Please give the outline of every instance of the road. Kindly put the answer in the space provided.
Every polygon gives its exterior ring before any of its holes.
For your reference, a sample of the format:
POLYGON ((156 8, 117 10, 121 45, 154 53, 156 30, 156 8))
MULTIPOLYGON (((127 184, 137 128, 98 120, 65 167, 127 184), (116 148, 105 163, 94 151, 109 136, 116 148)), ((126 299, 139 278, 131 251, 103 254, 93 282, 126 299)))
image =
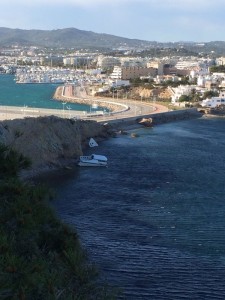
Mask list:
POLYGON ((59 109, 54 109, 34 108, 26 107, 4 106, 0 106, 0 120, 12 119, 28 117, 48 116, 53 115, 64 118, 90 119, 93 119, 98 121, 116 119, 120 119, 151 114, 156 113, 165 112, 169 110, 165 107, 156 103, 149 103, 137 101, 130 100, 110 99, 101 99, 101 102, 105 101, 119 103, 126 105, 130 109, 126 110, 126 109, 118 111, 111 113, 104 112, 104 114, 100 116, 96 116, 92 113, 88 113, 86 112, 63 109, 57 110, 59 109))

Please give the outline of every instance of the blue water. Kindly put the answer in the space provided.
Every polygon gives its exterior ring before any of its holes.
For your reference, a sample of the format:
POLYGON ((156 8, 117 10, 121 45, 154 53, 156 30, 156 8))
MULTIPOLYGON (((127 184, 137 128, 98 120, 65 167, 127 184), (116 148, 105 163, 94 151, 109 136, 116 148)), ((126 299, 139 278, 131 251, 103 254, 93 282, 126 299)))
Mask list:
MULTIPOLYGON (((61 219, 77 229, 81 240, 91 259, 98 267, 104 280, 122 289, 120 299, 162 299, 169 300, 192 299, 225 299, 225 171, 225 119, 196 119, 157 126, 152 129, 143 129, 136 131, 140 137, 122 136, 102 142, 95 152, 106 155, 109 160, 108 168, 77 168, 48 178, 48 183, 56 187, 57 197, 53 204, 61 219)), ((91 153, 90 148, 86 153, 91 153)))
MULTIPOLYGON (((15 80, 13 75, 0 75, 0 105, 9 106, 18 106, 20 107, 24 106, 40 108, 59 109, 63 109, 62 102, 53 100, 52 98, 56 89, 58 85, 54 84, 16 84, 15 80)), ((67 105, 63 108, 67 109, 68 105, 72 110, 83 111, 89 111, 91 106, 86 105, 67 103, 67 105)))

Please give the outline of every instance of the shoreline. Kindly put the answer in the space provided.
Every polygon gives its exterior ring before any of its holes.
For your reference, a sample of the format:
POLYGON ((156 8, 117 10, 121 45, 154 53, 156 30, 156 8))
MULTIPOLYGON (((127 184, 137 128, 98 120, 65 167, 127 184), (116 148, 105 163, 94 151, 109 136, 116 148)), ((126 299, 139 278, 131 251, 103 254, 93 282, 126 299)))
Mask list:
MULTIPOLYGON (((101 139, 101 132, 95 134, 94 127, 100 126, 102 131, 107 129, 109 134, 103 138, 108 138, 124 131, 130 131, 143 128, 144 126, 138 122, 144 118, 152 120, 152 126, 170 122, 194 118, 202 116, 196 109, 191 109, 172 111, 168 111, 168 108, 156 103, 155 108, 152 112, 152 103, 137 103, 133 100, 129 102, 126 100, 131 109, 124 114, 119 113, 105 117, 83 119, 77 120, 66 118, 65 115, 56 117, 52 115, 45 115, 40 117, 37 113, 30 117, 24 116, 22 110, 20 116, 16 115, 11 115, 8 110, 8 119, 4 118, 0 121, 2 128, 2 141, 9 139, 13 141, 15 147, 15 141, 19 145, 18 150, 26 155, 38 150, 33 147, 33 151, 28 151, 31 143, 35 143, 40 149, 36 158, 31 156, 35 164, 31 171, 27 170, 25 177, 35 177, 53 170, 58 170, 64 168, 71 168, 75 163, 80 154, 75 154, 74 150, 77 143, 80 142, 80 153, 85 150, 87 145, 84 143, 84 139, 92 137, 101 139), (71 124, 72 122, 86 124, 94 124, 92 125, 87 125, 90 131, 88 133, 78 129, 79 135, 77 142, 73 138, 77 133, 71 131, 71 124), (50 134, 52 139, 52 147, 58 146, 53 149, 48 144, 49 138, 43 135, 42 131, 46 131, 46 134, 50 134), (136 114, 136 104, 141 109, 140 114, 136 114), (15 136, 15 131, 23 133, 18 137, 15 136), (11 132, 4 129, 12 126, 11 132), (58 123, 62 124, 57 128, 53 127, 58 123), (26 130, 26 126, 31 126, 30 130, 26 130), (29 131, 35 131, 31 137, 29 131), (39 159, 39 166, 36 160, 39 159), (69 131, 72 134, 68 136, 69 131), (58 139, 60 135, 60 144, 58 139), (67 152, 70 148, 70 154, 67 152), (30 141, 27 143, 26 138, 30 141), (41 133, 39 130, 41 125, 41 133), (50 129, 51 133, 47 133, 50 129), (49 157, 54 154, 51 159, 49 157), (46 148, 44 152, 43 148, 46 148), (34 137, 36 137, 36 142, 34 137)), ((56 88, 55 94, 59 95, 62 92, 63 86, 56 88)))
POLYGON ((88 112, 72 110, 68 111, 63 109, 39 108, 8 106, 0 106, 0 120, 21 119, 29 117, 34 117, 55 115, 64 118, 71 118, 88 119, 95 120, 98 122, 106 121, 117 119, 124 119, 130 117, 140 116, 148 114, 152 114, 162 112, 167 112, 168 108, 160 104, 153 102, 144 102, 127 99, 107 98, 95 97, 87 96, 86 98, 78 97, 74 97, 73 94, 72 86, 65 87, 61 85, 56 88, 52 97, 56 101, 76 103, 82 104, 82 103, 90 105, 96 104, 98 106, 104 107, 112 111, 110 112, 104 111, 104 108, 96 112, 100 112, 96 115, 94 111, 89 113, 88 112), (65 96, 62 96, 64 92, 65 96))
MULTIPOLYGON (((176 122, 184 120, 189 120, 202 117, 201 113, 196 113, 196 109, 188 112, 186 111, 179 111, 164 113, 155 114, 153 118, 153 116, 150 117, 153 119, 153 126, 149 127, 144 126, 138 123, 136 118, 132 118, 127 120, 116 120, 106 123, 102 124, 96 123, 102 126, 109 129, 107 129, 108 135, 103 138, 98 138, 102 135, 96 136, 92 135, 98 142, 102 140, 108 139, 116 136, 120 136, 126 134, 132 135, 132 131, 134 131, 145 128, 149 128, 160 125, 172 122, 176 122)), ((22 178, 26 180, 30 178, 34 179, 44 175, 48 175, 52 172, 57 172, 60 170, 73 170, 77 167, 76 163, 78 162, 78 156, 70 157, 60 159, 58 157, 57 162, 49 164, 44 162, 41 167, 32 169, 31 170, 27 170, 21 174, 22 178)), ((88 142, 82 144, 82 152, 84 153, 88 146, 88 142)))
POLYGON ((170 111, 167 107, 160 104, 148 102, 144 102, 131 99, 121 99, 96 97, 88 96, 84 98, 78 97, 73 96, 73 89, 69 86, 58 86, 52 98, 58 101, 67 101, 73 103, 86 104, 90 105, 98 103, 99 106, 106 107, 111 110, 110 117, 115 116, 116 119, 125 118, 127 114, 129 117, 142 116, 142 115, 159 113, 170 111), (120 108, 123 107, 123 109, 120 108))
POLYGON ((31 157, 35 164, 31 170, 27 170, 21 175, 23 178, 36 177, 42 174, 57 170, 74 167, 79 156, 87 148, 87 139, 93 137, 98 141, 112 137, 118 134, 123 134, 127 131, 137 130, 146 127, 138 122, 143 118, 150 118, 152 121, 151 127, 157 125, 171 122, 197 118, 203 116, 195 109, 187 109, 189 110, 169 111, 171 112, 149 114, 144 116, 137 116, 126 118, 119 118, 108 120, 102 120, 97 122, 94 120, 76 120, 66 119, 50 116, 35 118, 29 118, 0 121, 1 129, 2 133, 1 138, 1 142, 9 145, 13 145, 21 153, 28 157, 38 149, 37 158, 31 157), (71 123, 80 124, 77 128, 72 129, 74 125, 71 123), (15 131, 21 133, 21 135, 15 135, 15 131), (76 147, 78 147, 77 153, 74 152, 76 147), (97 126, 99 129, 98 133, 96 130, 97 126), (75 137, 77 134, 77 141, 75 137), (84 129, 79 129, 80 127, 84 129))
POLYGON ((117 102, 110 101, 104 100, 101 98, 88 96, 84 98, 78 97, 73 96, 73 86, 68 85, 70 86, 61 86, 57 87, 55 92, 52 98, 56 101, 66 101, 70 103, 86 104, 91 106, 91 105, 95 104, 99 106, 104 109, 105 108, 111 111, 111 113, 116 113, 123 112, 129 110, 129 108, 124 104, 117 102))

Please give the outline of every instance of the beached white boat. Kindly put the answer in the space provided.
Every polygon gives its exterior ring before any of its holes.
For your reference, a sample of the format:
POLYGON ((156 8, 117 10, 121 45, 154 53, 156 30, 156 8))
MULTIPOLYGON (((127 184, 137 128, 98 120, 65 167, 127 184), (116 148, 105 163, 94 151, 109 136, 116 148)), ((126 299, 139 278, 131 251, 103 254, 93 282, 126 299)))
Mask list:
POLYGON ((80 159, 78 163, 79 166, 88 166, 92 167, 101 166, 107 166, 107 158, 105 157, 106 156, 93 154, 89 156, 80 156, 80 159))
POLYGON ((97 147, 98 145, 98 143, 92 138, 90 138, 89 142, 89 146, 92 147, 97 147))

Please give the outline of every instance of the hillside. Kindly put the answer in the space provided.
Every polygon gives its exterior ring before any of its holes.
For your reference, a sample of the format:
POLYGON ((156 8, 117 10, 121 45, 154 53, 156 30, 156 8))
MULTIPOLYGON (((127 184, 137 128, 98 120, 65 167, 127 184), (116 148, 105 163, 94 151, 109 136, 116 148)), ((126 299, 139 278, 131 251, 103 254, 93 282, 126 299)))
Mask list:
MULTIPOLYGON (((29 167, 31 162, 36 168, 44 163, 55 163, 59 159, 79 155, 82 150, 82 145, 89 134, 102 134, 102 127, 95 122, 80 121, 76 122, 69 120, 52 117, 45 118, 8 120, 0 123, 0 236, 0 295, 0 299, 37 300, 97 299, 99 300, 116 299, 115 294, 98 276, 98 271, 88 258, 85 250, 79 240, 78 234, 74 227, 70 227, 61 221, 50 203, 55 194, 44 185, 33 182, 24 181, 19 178, 21 171, 29 167), (24 156, 21 152, 25 153, 29 156, 24 156), (15 149, 21 149, 20 153, 15 149)), ((73 201, 77 195, 72 195, 73 201)))
POLYGON ((137 47, 150 45, 150 42, 134 39, 130 39, 107 34, 101 33, 95 33, 91 31, 87 31, 81 30, 75 28, 71 28, 52 30, 29 30, 15 29, 5 28, 1 27, 0 30, 0 46, 9 46, 17 44, 23 46, 32 46, 66 48, 64 47, 71 48, 69 47, 80 48, 113 48, 125 46, 133 47, 137 47))
POLYGON ((51 48, 60 48, 67 49, 71 48, 82 49, 89 49, 108 50, 106 51, 121 49, 130 49, 132 48, 138 50, 138 55, 153 56, 157 57, 177 55, 186 56, 207 54, 213 56, 225 55, 225 41, 197 42, 166 42, 148 41, 136 39, 131 39, 103 33, 97 33, 90 31, 81 30, 74 28, 70 28, 51 30, 40 30, 34 29, 30 30, 18 29, 13 29, 0 27, 0 47, 10 47, 15 45, 28 47, 31 46, 51 48))
POLYGON ((9 147, 17 151, 32 161, 32 169, 28 172, 31 176, 42 171, 61 167, 67 165, 68 161, 73 165, 74 163, 73 159, 77 159, 83 153, 83 149, 87 146, 89 138, 92 137, 96 138, 97 140, 105 138, 109 135, 106 127, 94 121, 74 120, 58 118, 58 117, 51 116, 49 117, 29 118, 21 119, 7 120, 0 122, 0 143, 9 147))

